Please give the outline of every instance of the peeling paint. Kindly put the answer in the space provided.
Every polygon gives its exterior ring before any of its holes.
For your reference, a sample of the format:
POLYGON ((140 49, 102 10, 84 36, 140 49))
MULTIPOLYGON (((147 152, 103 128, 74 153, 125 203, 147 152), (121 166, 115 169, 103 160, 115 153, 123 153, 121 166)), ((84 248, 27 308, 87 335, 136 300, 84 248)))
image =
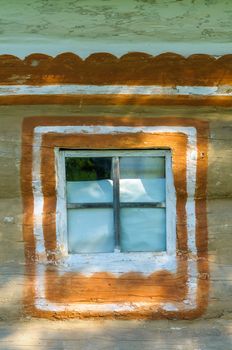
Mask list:
POLYGON ((78 1, 62 0, 50 1, 36 0, 32 2, 25 0, 17 1, 13 0, 9 2, 1 1, 0 28, 1 37, 0 42, 0 50, 5 53, 19 54, 19 56, 23 56, 33 51, 39 51, 54 54, 64 51, 78 51, 82 57, 94 51, 109 51, 118 55, 131 51, 145 51, 156 54, 166 51, 175 51, 185 55, 200 52, 220 55, 230 51, 232 47, 231 43, 232 29, 231 31, 232 9, 231 2, 226 0, 205 1, 177 0, 158 0, 154 1, 134 0, 128 0, 119 2, 114 0, 96 0, 78 1))
POLYGON ((19 85, 0 85, 0 96, 40 95, 62 95, 64 94, 75 95, 129 95, 133 94, 140 95, 181 95, 186 96, 190 95, 205 96, 232 96, 232 88, 222 86, 218 87, 202 86, 180 86, 174 87, 154 86, 156 85, 148 86, 106 85, 102 86, 94 85, 83 85, 58 84, 54 85, 41 86, 19 85))

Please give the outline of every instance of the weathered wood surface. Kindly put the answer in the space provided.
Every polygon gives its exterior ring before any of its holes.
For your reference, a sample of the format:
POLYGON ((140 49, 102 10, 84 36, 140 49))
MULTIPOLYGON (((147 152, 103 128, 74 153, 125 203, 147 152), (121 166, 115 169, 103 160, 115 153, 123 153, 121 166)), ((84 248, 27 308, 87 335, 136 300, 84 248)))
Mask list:
MULTIPOLYGON (((184 117, 204 119, 210 122, 209 146, 208 193, 208 207, 207 211, 208 221, 209 243, 210 287, 207 312, 202 316, 207 319, 217 318, 224 319, 231 319, 232 307, 232 276, 231 272, 232 266, 232 245, 231 236, 232 218, 231 214, 232 202, 232 184, 231 180, 232 170, 231 166, 232 152, 232 140, 231 136, 232 124, 231 109, 211 107, 211 108, 202 107, 194 108, 190 107, 160 108, 149 106, 123 106, 79 106, 1 106, 0 111, 0 175, 1 179, 0 186, 0 235, 1 239, 0 252, 0 261, 1 265, 0 276, 0 316, 3 321, 14 320, 25 317, 22 301, 24 292, 24 287, 26 275, 24 261, 24 244, 22 236, 22 212, 20 186, 21 133, 22 121, 25 116, 40 115, 49 117, 62 115, 77 116, 86 116, 95 115, 99 116, 110 115, 115 117, 123 115, 128 116, 155 116, 160 117, 174 115, 180 118, 184 117)), ((216 344, 215 348, 220 349, 217 342, 212 342, 212 346, 216 344)), ((230 350, 226 346, 221 349, 230 350)))
POLYGON ((110 349, 117 350, 167 350, 171 349, 180 350, 230 350, 232 347, 232 323, 225 320, 216 320, 187 322, 177 321, 155 321, 151 322, 127 321, 73 321, 58 321, 54 322, 45 320, 29 320, 6 324, 0 323, 0 346, 1 350, 23 350, 27 349, 40 350, 74 350, 78 349, 89 350, 106 350, 110 349))
POLYGON ((55 57, 39 53, 35 53, 28 56, 23 60, 13 55, 0 55, 0 85, 18 85, 22 84, 31 85, 67 84, 104 85, 118 85, 122 84, 131 85, 157 85, 173 87, 174 86, 226 86, 224 93, 228 91, 231 85, 232 75, 232 54, 227 54, 217 59, 212 56, 204 54, 195 54, 186 58, 179 54, 166 52, 157 56, 153 56, 143 52, 133 52, 126 54, 119 58, 107 52, 101 53, 93 53, 83 61, 80 56, 70 53, 62 53, 55 57))
POLYGON ((126 52, 137 51, 145 51, 155 54, 167 51, 179 52, 185 55, 198 52, 203 52, 218 55, 231 52, 231 2, 227 0, 204 0, 200 1, 158 0, 127 0, 123 1, 107 0, 89 0, 81 1, 59 0, 54 1, 36 0, 28 3, 28 0, 12 0, 10 1, 1 1, 0 24, 1 39, 0 46, 0 51, 4 53, 8 52, 21 56, 25 56, 32 52, 45 52, 51 55, 66 51, 74 51, 85 57, 96 50, 108 51, 120 56, 126 52))

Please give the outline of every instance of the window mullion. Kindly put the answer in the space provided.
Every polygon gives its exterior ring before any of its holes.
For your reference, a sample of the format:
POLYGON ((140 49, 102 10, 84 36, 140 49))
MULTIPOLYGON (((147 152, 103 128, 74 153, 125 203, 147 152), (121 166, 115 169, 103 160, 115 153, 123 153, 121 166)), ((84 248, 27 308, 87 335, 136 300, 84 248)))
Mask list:
POLYGON ((116 249, 120 249, 120 201, 119 182, 120 175, 119 168, 119 157, 113 157, 112 161, 113 163, 113 198, 114 218, 114 223, 115 243, 115 247, 116 249))

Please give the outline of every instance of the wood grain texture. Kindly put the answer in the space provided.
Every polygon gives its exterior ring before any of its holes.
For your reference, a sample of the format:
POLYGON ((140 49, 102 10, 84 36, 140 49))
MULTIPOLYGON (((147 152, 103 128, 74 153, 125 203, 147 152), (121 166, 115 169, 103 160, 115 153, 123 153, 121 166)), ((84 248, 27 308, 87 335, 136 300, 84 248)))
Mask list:
MULTIPOLYGON (((1 178, 0 189, 1 196, 0 205, 0 233, 1 237, 0 254, 0 318, 5 320, 5 326, 1 328, 1 337, 0 348, 8 350, 29 348, 48 349, 62 348, 62 341, 66 342, 66 348, 89 347, 99 349, 112 347, 125 349, 136 348, 152 349, 156 347, 160 349, 216 349, 230 349, 231 343, 231 333, 229 334, 229 322, 232 310, 231 268, 232 264, 231 255, 232 244, 231 235, 232 220, 231 215, 232 202, 231 161, 232 157, 231 148, 231 134, 232 120, 230 108, 196 107, 175 107, 133 106, 97 106, 85 105, 15 106, 1 106, 1 143, 0 174, 1 178), (24 263, 24 244, 22 236, 22 212, 20 190, 20 180, 19 167, 21 156, 21 130, 24 117, 29 117, 33 115, 44 116, 52 123, 54 116, 58 116, 65 121, 67 115, 75 117, 80 116, 84 120, 93 114, 99 117, 112 115, 115 121, 122 115, 138 120, 141 116, 149 120, 151 116, 158 118, 168 118, 175 115, 180 121, 187 118, 208 121, 210 126, 209 135, 201 135, 209 142, 207 189, 207 216, 209 235, 209 246, 210 288, 208 298, 208 308, 202 317, 208 320, 187 321, 147 322, 140 323, 142 335, 138 334, 139 328, 132 326, 133 322, 112 322, 111 334, 109 344, 105 323, 98 327, 102 321, 92 323, 98 328, 92 338, 88 333, 88 321, 54 322, 36 321, 34 329, 31 322, 20 323, 18 319, 25 318, 23 303, 24 284, 27 280, 32 281, 35 276, 35 272, 26 270, 24 263), (4 221, 5 217, 14 217, 13 223, 4 221), (7 325, 7 321, 17 320, 17 324, 7 325), (78 325, 87 332, 77 331, 78 325), (171 330, 171 327, 182 328, 180 332, 176 329, 171 330), (116 334, 117 323, 121 331, 116 334), (62 327, 66 327, 64 333, 60 333, 62 327), (53 331, 53 327, 58 327, 58 331, 53 331), (90 345, 87 341, 91 338, 90 345), (224 327, 219 326, 223 323, 224 327)), ((205 277, 202 272, 201 279, 205 277)))
POLYGON ((209 86, 232 85, 232 54, 225 55, 217 59, 212 56, 204 54, 195 54, 186 58, 176 53, 164 53, 157 56, 153 56, 142 52, 133 52, 125 54, 119 58, 109 53, 104 52, 91 54, 84 60, 74 53, 67 52, 60 54, 53 58, 52 56, 36 53, 31 54, 22 60, 16 56, 10 55, 0 55, 0 77, 1 85, 10 85, 25 84, 30 85, 69 84, 110 85, 124 84, 129 85, 134 85, 189 86, 209 86))
POLYGON ((60 350, 64 349, 69 350, 74 350, 78 349, 87 350, 89 349, 102 350, 112 349, 117 350, 171 350, 175 349, 182 350, 194 350, 198 349, 207 350, 227 350, 231 349, 232 335, 232 326, 231 321, 221 320, 198 320, 193 322, 179 321, 158 321, 152 322, 140 321, 102 320, 98 321, 88 320, 83 321, 79 320, 59 321, 55 321, 28 319, 30 320, 10 323, 0 323, 0 348, 6 350, 60 350))

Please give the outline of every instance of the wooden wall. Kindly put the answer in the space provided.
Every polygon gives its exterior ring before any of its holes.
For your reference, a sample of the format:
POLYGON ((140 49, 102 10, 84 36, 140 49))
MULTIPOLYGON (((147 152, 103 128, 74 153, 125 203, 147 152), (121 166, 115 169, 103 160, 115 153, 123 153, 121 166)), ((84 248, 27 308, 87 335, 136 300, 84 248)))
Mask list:
POLYGON ((232 143, 231 136, 232 120, 230 108, 216 107, 199 107, 177 106, 167 107, 126 105, 122 106, 106 106, 92 105, 86 106, 74 105, 56 106, 46 105, 40 106, 20 105, 16 106, 0 106, 1 119, 0 152, 0 175, 1 179, 0 186, 0 231, 1 235, 0 256, 0 280, 1 284, 0 305, 2 319, 17 319, 25 315, 24 301, 25 289, 28 279, 32 279, 33 270, 26 269, 25 260, 24 242, 22 230, 23 213, 20 183, 21 146, 22 138, 22 124, 25 117, 40 116, 51 118, 62 116, 79 116, 86 118, 93 115, 98 117, 111 116, 116 118, 123 115, 135 119, 141 116, 146 119, 150 117, 159 118, 175 117, 181 120, 187 118, 199 121, 205 121, 209 123, 207 193, 208 247, 209 275, 200 277, 209 279, 208 307, 201 317, 206 318, 229 317, 231 310, 231 241, 231 208, 232 184, 231 177, 232 143))

